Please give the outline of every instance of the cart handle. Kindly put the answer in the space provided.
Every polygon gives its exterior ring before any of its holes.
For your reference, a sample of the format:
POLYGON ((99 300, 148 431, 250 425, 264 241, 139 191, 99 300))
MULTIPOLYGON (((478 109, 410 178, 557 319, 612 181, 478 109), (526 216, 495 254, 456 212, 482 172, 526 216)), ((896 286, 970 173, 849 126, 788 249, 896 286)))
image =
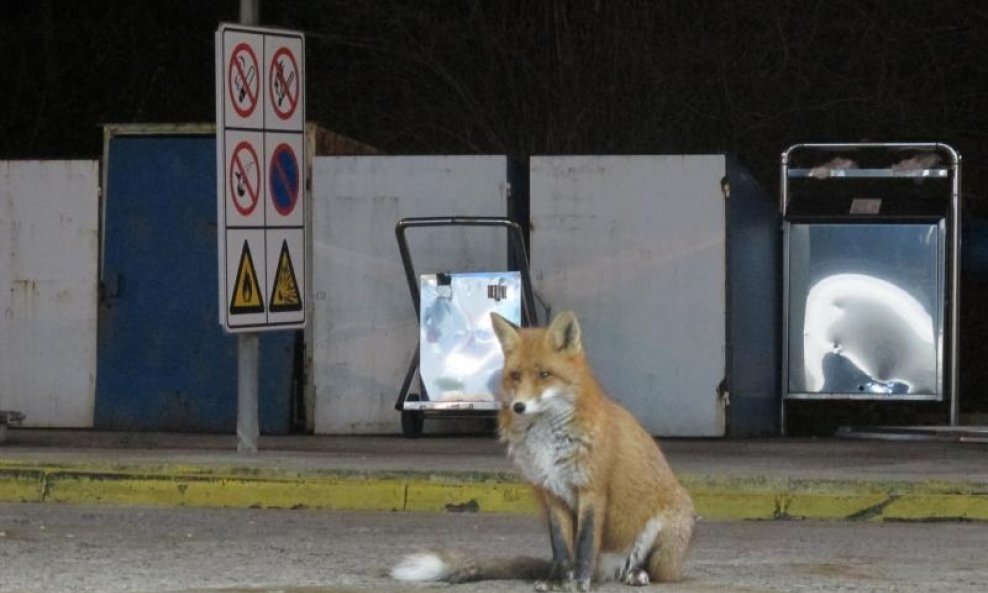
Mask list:
POLYGON ((503 227, 508 231, 509 241, 509 266, 512 249, 522 278, 523 298, 522 314, 524 322, 530 325, 538 324, 535 308, 528 257, 524 241, 522 228, 517 222, 501 217, 413 217, 401 219, 396 225, 395 230, 402 262, 415 310, 416 316, 420 316, 420 293, 418 283, 406 237, 406 230, 412 228, 454 226, 489 227, 503 227))

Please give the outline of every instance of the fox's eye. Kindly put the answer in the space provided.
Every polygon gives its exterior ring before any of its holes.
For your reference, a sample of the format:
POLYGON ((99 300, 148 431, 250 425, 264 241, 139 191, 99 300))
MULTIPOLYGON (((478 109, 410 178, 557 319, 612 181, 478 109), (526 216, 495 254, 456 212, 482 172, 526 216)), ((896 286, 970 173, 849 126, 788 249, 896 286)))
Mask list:
POLYGON ((517 371, 513 371, 509 373, 509 379, 512 381, 516 382, 520 381, 521 377, 521 373, 517 371))
POLYGON ((552 375, 553 374, 549 371, 545 370, 541 370, 538 374, 539 379, 544 380, 545 380, 549 379, 552 375))

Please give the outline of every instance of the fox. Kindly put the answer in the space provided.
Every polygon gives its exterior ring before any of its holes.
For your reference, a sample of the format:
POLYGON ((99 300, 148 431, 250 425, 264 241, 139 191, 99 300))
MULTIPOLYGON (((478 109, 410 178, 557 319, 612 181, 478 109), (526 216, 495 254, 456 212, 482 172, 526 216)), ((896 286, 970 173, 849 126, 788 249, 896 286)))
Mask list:
POLYGON ((536 592, 554 589, 589 591, 592 583, 613 581, 634 586, 682 580, 696 520, 692 500, 673 472, 655 440, 631 414, 603 391, 588 364, 576 315, 571 311, 562 311, 544 328, 521 327, 492 312, 491 324, 504 356, 499 396, 498 433, 509 458, 532 487, 547 524, 551 550, 551 560, 524 557, 483 559, 456 552, 424 552, 405 556, 390 572, 397 580, 461 582, 496 579, 534 580, 536 592))

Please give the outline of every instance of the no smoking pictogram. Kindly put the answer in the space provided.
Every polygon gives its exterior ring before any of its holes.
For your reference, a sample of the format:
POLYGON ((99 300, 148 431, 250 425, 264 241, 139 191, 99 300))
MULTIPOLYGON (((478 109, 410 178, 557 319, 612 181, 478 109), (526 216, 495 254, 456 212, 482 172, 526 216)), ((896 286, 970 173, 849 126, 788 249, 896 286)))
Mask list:
POLYGON ((259 200, 259 192, 261 185, 259 160, 256 152, 251 144, 247 141, 242 141, 237 145, 232 154, 229 166, 229 187, 235 208, 243 216, 249 216, 255 208, 259 200))
POLYGON ((281 47, 275 53, 272 59, 269 74, 269 87, 271 104, 276 115, 283 120, 290 119, 295 112, 300 98, 300 76, 297 62, 293 53, 287 47, 281 47))
POLYGON ((284 216, 290 215, 294 209, 298 199, 299 191, 299 171, 298 162, 294 152, 290 145, 283 143, 278 146, 272 155, 269 174, 271 198, 274 206, 278 213, 284 216))
POLYGON ((228 86, 230 99, 237 114, 245 118, 250 116, 257 107, 259 97, 260 77, 258 73, 258 63, 256 55, 250 45, 246 43, 239 43, 232 52, 228 68, 229 76, 228 86))

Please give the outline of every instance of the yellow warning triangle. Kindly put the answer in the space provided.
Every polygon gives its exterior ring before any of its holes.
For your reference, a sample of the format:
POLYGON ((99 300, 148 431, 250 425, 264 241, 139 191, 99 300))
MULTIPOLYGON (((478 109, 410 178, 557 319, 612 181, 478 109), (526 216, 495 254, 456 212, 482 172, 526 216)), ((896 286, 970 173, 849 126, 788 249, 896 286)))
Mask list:
POLYGON ((245 239, 239 264, 230 305, 230 311, 232 315, 264 312, 263 296, 258 282, 257 275, 250 251, 248 241, 245 239))
POLYGON ((300 311, 302 307, 302 299, 288 247, 287 241, 283 241, 280 253, 270 301, 270 312, 300 311))

